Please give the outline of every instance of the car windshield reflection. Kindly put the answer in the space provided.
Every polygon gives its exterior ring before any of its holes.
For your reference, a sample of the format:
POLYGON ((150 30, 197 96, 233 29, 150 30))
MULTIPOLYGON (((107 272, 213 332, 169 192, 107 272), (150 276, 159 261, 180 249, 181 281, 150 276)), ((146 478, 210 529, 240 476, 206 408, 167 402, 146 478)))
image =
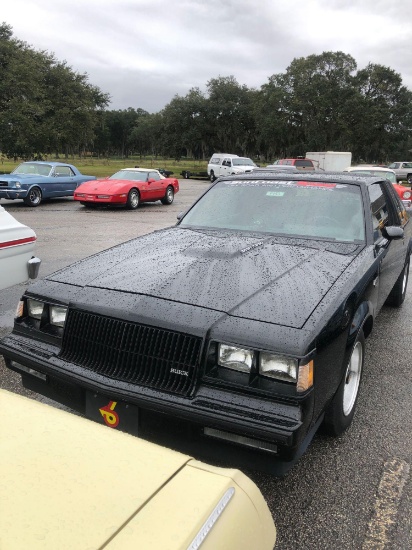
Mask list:
POLYGON ((251 159, 247 158, 233 158, 232 161, 232 165, 235 166, 256 166, 254 162, 251 159))
POLYGON ((145 171, 129 170, 120 170, 108 178, 109 179, 125 180, 134 181, 147 181, 149 172, 145 171))
POLYGON ((43 164, 26 162, 21 164, 12 171, 12 174, 21 174, 28 175, 26 174, 44 176, 49 176, 52 170, 52 166, 47 164, 43 164))
POLYGON ((364 219, 361 194, 358 186, 341 184, 300 181, 278 181, 224 181, 217 184, 199 200, 180 222, 181 227, 216 229, 223 229, 284 235, 337 240, 348 242, 363 241, 365 237, 364 219))
POLYGON ((357 174, 365 176, 368 176, 383 177, 387 179, 392 183, 396 183, 397 182, 395 173, 389 171, 377 170, 369 169, 367 170, 361 169, 357 170, 353 170, 349 173, 353 174, 357 174))

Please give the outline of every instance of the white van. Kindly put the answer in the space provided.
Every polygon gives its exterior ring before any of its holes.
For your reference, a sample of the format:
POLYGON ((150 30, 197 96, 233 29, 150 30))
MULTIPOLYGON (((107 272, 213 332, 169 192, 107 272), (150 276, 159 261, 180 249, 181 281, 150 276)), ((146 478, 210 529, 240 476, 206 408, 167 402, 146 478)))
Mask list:
POLYGON ((220 176, 228 175, 241 174, 249 172, 256 168, 256 164, 249 158, 245 157, 240 157, 237 155, 222 153, 217 153, 213 155, 208 164, 207 170, 211 183, 220 176))

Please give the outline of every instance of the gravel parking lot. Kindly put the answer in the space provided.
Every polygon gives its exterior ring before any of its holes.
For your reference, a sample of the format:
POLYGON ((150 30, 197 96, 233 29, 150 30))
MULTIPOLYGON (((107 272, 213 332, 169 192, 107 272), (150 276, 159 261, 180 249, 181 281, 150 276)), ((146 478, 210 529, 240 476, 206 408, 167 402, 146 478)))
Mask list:
MULTIPOLYGON (((376 321, 373 332, 367 342, 367 356, 357 413, 353 425, 343 436, 335 440, 318 434, 306 454, 288 475, 281 479, 253 471, 246 472, 259 486, 267 501, 278 529, 278 549, 408 549, 412 548, 412 485, 410 467, 412 460, 412 322, 412 278, 405 303, 400 309, 384 308, 376 321)), ((75 261, 132 238, 174 224, 178 213, 185 210, 209 185, 207 181, 180 180, 181 190, 170 207, 160 203, 144 204, 136 212, 119 209, 87 209, 70 199, 58 199, 34 208, 25 207, 22 202, 2 200, 1 204, 21 222, 33 228, 38 235, 37 255, 42 258, 41 277, 75 261)), ((0 292, 0 337, 11 331, 15 306, 26 285, 22 284, 0 292)), ((23 389, 18 375, 7 370, 0 357, 0 387, 37 398, 34 394, 23 389)))

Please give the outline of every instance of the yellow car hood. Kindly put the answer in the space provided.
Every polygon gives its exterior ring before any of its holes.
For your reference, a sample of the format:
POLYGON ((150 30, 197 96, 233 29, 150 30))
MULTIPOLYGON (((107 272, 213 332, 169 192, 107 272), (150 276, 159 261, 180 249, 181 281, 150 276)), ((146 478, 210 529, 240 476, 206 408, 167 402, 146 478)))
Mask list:
POLYGON ((188 547, 226 492, 231 490, 234 495, 207 536, 202 548, 274 548, 275 530, 268 508, 256 486, 239 471, 216 468, 197 462, 189 457, 95 423, 77 416, 5 391, 0 389, 0 549, 15 550, 24 548, 48 550, 79 549, 178 549, 188 547))

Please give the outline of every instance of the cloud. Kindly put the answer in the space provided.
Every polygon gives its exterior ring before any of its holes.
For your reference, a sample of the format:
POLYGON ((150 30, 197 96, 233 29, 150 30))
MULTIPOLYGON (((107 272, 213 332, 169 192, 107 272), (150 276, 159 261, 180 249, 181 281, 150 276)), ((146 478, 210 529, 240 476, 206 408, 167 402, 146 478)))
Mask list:
POLYGON ((233 75, 242 84, 259 88, 272 74, 284 72, 293 59, 327 51, 340 51, 352 55, 361 69, 370 62, 383 64, 400 73, 405 84, 412 90, 412 49, 409 44, 412 31, 412 3, 408 0, 362 0, 309 0, 305 3, 295 0, 283 1, 262 0, 258 5, 250 0, 177 0, 170 2, 163 0, 90 0, 86 2, 78 0, 39 0, 35 3, 24 0, 15 0, 2 6, 2 19, 13 27, 14 35, 37 49, 52 51, 59 60, 66 60, 75 71, 88 73, 90 82, 112 96, 111 109, 139 107, 152 112, 158 111, 177 94, 184 95, 194 86, 205 90, 207 81, 218 76, 233 75))

